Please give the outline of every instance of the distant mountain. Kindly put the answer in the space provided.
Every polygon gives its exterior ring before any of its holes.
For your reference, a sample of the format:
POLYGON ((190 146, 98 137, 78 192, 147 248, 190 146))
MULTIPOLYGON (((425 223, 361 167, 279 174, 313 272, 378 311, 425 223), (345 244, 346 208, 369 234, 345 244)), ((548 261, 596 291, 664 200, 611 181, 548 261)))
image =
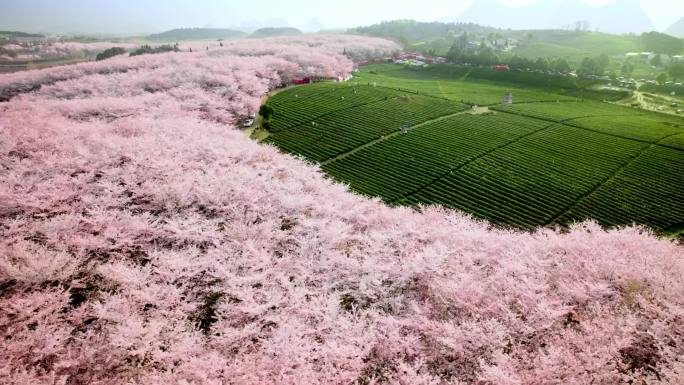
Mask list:
POLYGON ((264 26, 263 22, 253 19, 249 20, 245 20, 240 23, 239 26, 235 27, 235 29, 236 29, 247 32, 248 33, 252 33, 260 28, 263 28, 264 26))
POLYGON ((675 37, 684 38, 684 17, 681 19, 664 31, 665 33, 675 37))
POLYGON ((639 0, 618 0, 613 3, 599 6, 588 5, 583 0, 538 1, 527 5, 515 7, 502 6, 497 0, 483 0, 474 2, 475 3, 457 20, 504 28, 521 29, 559 29, 567 27, 574 28, 577 22, 584 22, 582 28, 592 30, 598 29, 602 32, 617 33, 639 33, 654 30, 654 24, 642 7, 639 0))
POLYGON ((150 35, 149 38, 156 40, 175 40, 179 41, 184 40, 222 39, 223 38, 236 38, 245 36, 245 33, 237 30, 212 28, 183 28, 179 29, 175 29, 157 34, 150 35))
POLYGON ((235 28, 246 32, 250 34, 260 29, 265 28, 287 28, 291 27, 291 26, 288 20, 281 18, 271 18, 266 21, 254 19, 243 20, 239 25, 235 27, 235 28))
POLYGON ((253 38, 258 38, 278 36, 291 35, 299 35, 303 33, 299 29, 288 27, 274 28, 268 27, 259 29, 253 33, 248 37, 253 38))
POLYGON ((288 20, 281 18, 270 18, 264 25, 265 27, 278 28, 280 28, 291 27, 291 26, 288 20))
POLYGON ((394 20, 392 21, 384 21, 377 24, 349 29, 349 32, 359 34, 391 38, 412 43, 424 41, 430 41, 438 39, 448 39, 450 46, 455 37, 460 35, 464 32, 472 34, 486 34, 499 31, 494 28, 468 23, 421 22, 413 20, 394 20))
POLYGON ((305 27, 306 32, 318 32, 326 29, 326 26, 322 23, 320 19, 316 18, 314 18, 309 21, 305 27))

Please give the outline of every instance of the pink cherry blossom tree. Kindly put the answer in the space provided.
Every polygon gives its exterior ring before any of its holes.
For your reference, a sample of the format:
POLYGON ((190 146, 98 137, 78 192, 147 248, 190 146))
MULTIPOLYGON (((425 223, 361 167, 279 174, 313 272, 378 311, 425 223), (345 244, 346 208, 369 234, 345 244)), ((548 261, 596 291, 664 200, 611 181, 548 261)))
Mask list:
POLYGON ((360 47, 371 52, 396 49, 390 42, 353 36, 326 36, 235 42, 216 50, 141 56, 0 76, 0 228, 0 384, 556 384, 684 384, 684 253, 682 247, 638 227, 606 230, 591 222, 577 225, 562 233, 544 228, 532 233, 495 229, 464 214, 436 207, 394 208, 355 195, 324 177, 316 167, 252 141, 230 126, 238 115, 256 111, 265 92, 302 71, 318 76, 346 75, 352 63, 339 52, 360 47))

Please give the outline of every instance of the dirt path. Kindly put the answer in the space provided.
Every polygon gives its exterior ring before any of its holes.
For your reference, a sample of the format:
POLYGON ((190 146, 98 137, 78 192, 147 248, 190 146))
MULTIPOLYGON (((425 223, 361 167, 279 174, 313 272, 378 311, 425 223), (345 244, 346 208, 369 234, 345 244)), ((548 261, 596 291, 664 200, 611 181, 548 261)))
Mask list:
MULTIPOLYGON (((257 110, 255 119, 253 124, 249 127, 242 127, 241 130, 248 138, 255 140, 260 141, 268 137, 268 133, 258 128, 261 127, 261 121, 262 119, 257 110)), ((260 102, 260 106, 264 105, 268 99, 282 92, 289 90, 293 88, 298 87, 298 85, 291 85, 282 88, 278 88, 270 91, 262 96, 260 102)))

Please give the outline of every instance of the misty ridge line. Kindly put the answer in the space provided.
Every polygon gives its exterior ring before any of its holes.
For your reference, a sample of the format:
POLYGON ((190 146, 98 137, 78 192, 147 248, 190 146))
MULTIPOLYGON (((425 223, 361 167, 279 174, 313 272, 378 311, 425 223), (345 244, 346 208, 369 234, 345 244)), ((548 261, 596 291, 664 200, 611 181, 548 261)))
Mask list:
POLYGON ((679 16, 684 16, 684 6, 666 1, 617 0, 611 3, 598 5, 596 1, 576 0, 516 2, 497 0, 478 0, 460 5, 448 4, 441 0, 429 0, 418 5, 409 4, 398 8, 384 0, 366 5, 357 0, 316 6, 309 0, 297 0, 284 7, 265 0, 246 5, 212 5, 202 1, 191 4, 176 4, 172 7, 122 3, 115 7, 91 5, 75 9, 67 5, 57 5, 41 0, 29 0, 16 4, 0 5, 0 29, 17 30, 50 34, 93 34, 104 37, 116 37, 143 36, 175 29, 193 27, 234 30, 249 34, 263 28, 295 28, 306 33, 325 31, 341 32, 354 27, 373 24, 388 20, 409 19, 442 22, 468 22, 505 29, 564 29, 581 21, 594 30, 610 33, 639 33, 653 30, 668 31, 677 26, 679 16), (350 12, 358 2, 363 12, 350 12))

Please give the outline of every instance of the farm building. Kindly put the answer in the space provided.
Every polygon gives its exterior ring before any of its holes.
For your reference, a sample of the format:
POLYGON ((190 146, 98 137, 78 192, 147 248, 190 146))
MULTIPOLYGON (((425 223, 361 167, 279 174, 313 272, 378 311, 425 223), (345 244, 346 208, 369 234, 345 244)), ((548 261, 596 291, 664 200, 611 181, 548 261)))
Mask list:
POLYGON ((643 60, 649 60, 655 57, 655 53, 651 52, 641 52, 640 54, 640 58, 643 60))
POLYGON ((297 85, 308 84, 312 83, 312 78, 308 77, 303 77, 305 78, 294 79, 292 82, 292 84, 297 85))
POLYGON ((652 59, 655 55, 655 53, 651 52, 630 52, 626 54, 625 53, 625 58, 628 59, 632 59, 641 61, 645 62, 652 59))
POLYGON ((493 66, 492 65, 492 69, 497 72, 505 72, 510 71, 510 67, 508 65, 504 64, 498 64, 493 66))

